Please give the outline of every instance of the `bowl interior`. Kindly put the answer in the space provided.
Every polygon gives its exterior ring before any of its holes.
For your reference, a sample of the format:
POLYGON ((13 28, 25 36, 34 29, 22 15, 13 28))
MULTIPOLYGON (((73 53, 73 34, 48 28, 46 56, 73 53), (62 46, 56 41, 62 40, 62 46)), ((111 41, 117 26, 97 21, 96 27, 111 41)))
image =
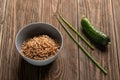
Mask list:
POLYGON ((15 43, 17 48, 20 53, 21 53, 21 47, 24 41, 25 41, 30 38, 31 38, 35 37, 33 36, 44 35, 42 34, 50 36, 51 38, 57 41, 60 46, 61 49, 62 43, 62 36, 60 32, 54 27, 51 25, 43 23, 32 23, 28 25, 21 29, 16 36, 16 40, 15 43))

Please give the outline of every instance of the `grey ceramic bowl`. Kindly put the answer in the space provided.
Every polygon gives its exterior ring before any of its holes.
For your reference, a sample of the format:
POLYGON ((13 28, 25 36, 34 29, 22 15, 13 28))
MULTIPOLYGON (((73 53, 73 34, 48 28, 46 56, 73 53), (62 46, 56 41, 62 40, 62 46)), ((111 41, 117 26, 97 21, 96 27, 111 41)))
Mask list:
POLYGON ((53 26, 49 24, 36 22, 34 23, 32 23, 27 25, 21 29, 19 31, 16 36, 15 43, 15 45, 18 51, 23 58, 29 63, 33 65, 39 66, 43 66, 48 64, 52 62, 57 58, 58 54, 60 51, 62 47, 63 43, 63 38, 61 32, 53 26), (43 34, 48 35, 49 36, 57 41, 60 46, 60 48, 58 52, 53 56, 45 60, 37 60, 31 59, 25 56, 23 56, 25 55, 21 53, 21 47, 24 41, 26 41, 26 40, 35 36, 42 35, 43 34))

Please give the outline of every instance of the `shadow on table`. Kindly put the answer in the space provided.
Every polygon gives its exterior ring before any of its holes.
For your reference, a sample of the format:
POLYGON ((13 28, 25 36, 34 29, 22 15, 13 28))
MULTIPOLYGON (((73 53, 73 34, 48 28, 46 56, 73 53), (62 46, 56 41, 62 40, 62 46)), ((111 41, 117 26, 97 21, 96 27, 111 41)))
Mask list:
POLYGON ((42 79, 43 80, 45 79, 46 80, 48 79, 50 74, 50 70, 54 62, 51 63, 51 64, 44 66, 40 67, 39 73, 40 75, 40 80, 42 79))
POLYGON ((41 80, 41 77, 43 79, 47 77, 48 77, 49 71, 51 67, 51 65, 54 63, 48 64, 50 65, 39 67, 41 66, 35 66, 30 64, 23 59, 22 58, 20 63, 22 63, 20 65, 19 72, 18 76, 19 80, 39 80, 40 79, 41 80))

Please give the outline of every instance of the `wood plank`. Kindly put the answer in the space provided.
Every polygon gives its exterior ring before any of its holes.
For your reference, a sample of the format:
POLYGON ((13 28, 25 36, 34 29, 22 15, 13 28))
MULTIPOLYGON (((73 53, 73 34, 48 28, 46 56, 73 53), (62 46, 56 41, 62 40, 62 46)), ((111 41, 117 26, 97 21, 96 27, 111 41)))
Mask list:
POLYGON ((3 33, 1 32, 3 32, 2 25, 0 25, 0 48, 1 48, 2 36, 3 33))
MULTIPOLYGON (((88 0, 90 1, 86 0, 78 0, 78 23, 79 21, 78 26, 80 26, 79 28, 78 28, 81 33, 82 33, 81 26, 80 21, 81 21, 82 16, 84 15, 89 18, 92 22, 94 21, 95 22, 96 21, 95 18, 99 19, 98 18, 100 17, 98 16, 100 13, 100 8, 99 10, 100 6, 100 1, 96 0, 98 1, 94 1, 88 0), (97 3, 97 8, 96 6, 97 3), (95 15, 90 15, 93 14, 95 15)), ((83 55, 85 54, 80 50, 79 51, 79 69, 80 67, 79 72, 80 72, 79 77, 80 80, 95 80, 95 77, 96 66, 88 59, 89 58, 85 56, 87 55, 83 55)), ((88 52, 92 53, 90 54, 97 58, 99 59, 100 58, 96 56, 99 55, 96 53, 98 53, 95 49, 94 53, 95 52, 94 54, 93 51, 91 51, 80 39, 80 41, 84 47, 88 50, 88 52)), ((96 25, 97 27, 98 25, 97 24, 100 22, 97 20, 96 25)), ((98 76, 97 74, 96 76, 99 77, 99 75, 97 72, 98 76)), ((96 80, 100 80, 98 79, 96 79, 96 80)))
MULTIPOLYGON (((87 79, 92 80, 119 80, 119 70, 117 56, 115 53, 118 53, 115 51, 119 51, 115 49, 116 44, 114 35, 115 35, 113 31, 114 29, 114 24, 113 20, 112 7, 111 0, 95 0, 97 1, 89 0, 78 0, 78 15, 79 17, 78 22, 80 22, 80 20, 82 17, 82 15, 86 15, 88 17, 98 30, 100 30, 109 35, 111 39, 112 44, 108 46, 108 50, 104 51, 104 52, 100 50, 97 48, 96 47, 95 51, 92 51, 87 48, 91 54, 101 65, 107 69, 108 73, 108 74, 106 77, 89 59, 85 56, 86 55, 80 54, 79 58, 80 60, 79 64, 80 62, 80 80, 89 80, 87 79), (112 66, 113 65, 115 66, 112 66)), ((81 53, 81 52, 82 51, 78 52, 81 53)), ((80 26, 80 23, 79 24, 80 26)))
MULTIPOLYGON (((11 54, 9 54, 8 55, 6 53, 10 52, 10 50, 7 50, 8 47, 11 49, 12 47, 11 48, 9 43, 11 43, 11 39, 9 39, 9 37, 8 37, 9 35, 5 35, 7 33, 7 30, 6 29, 2 29, 5 30, 2 32, 3 33, 2 43, 1 43, 1 52, 0 53, 1 53, 1 68, 0 69, 2 69, 0 70, 1 72, 0 73, 1 73, 1 77, 0 77, 1 79, 4 79, 4 80, 7 79, 7 77, 9 78, 10 76, 9 76, 9 73, 10 71, 9 71, 9 67, 5 67, 10 64, 9 58, 10 59, 10 56, 11 54), (6 75, 6 73, 8 72, 7 76, 3 76, 6 75), (5 53, 3 54, 3 53, 5 53), (7 37, 8 37, 8 38, 7 37), (7 38, 7 39, 6 38, 7 38)), ((8 4, 5 6, 8 7, 8 4)), ((5 22, 3 24, 4 25, 5 22)), ((6 13, 3 13, 6 14, 6 13)), ((3 27, 4 28, 4 26, 3 27)), ((8 3, 8 2, 7 2, 8 3)))
MULTIPOLYGON (((0 49, 1 51, 1 46, 2 34, 2 28, 0 26, 0 49)), ((0 71, 2 67, 1 66, 1 52, 0 55, 0 71)), ((1 75, 2 75, 0 72, 0 78, 1 80, 1 75)))
POLYGON ((4 19, 5 15, 4 17, 6 6, 7 1, 5 0, 0 0, 0 23, 1 25, 4 21, 4 19))
MULTIPOLYGON (((64 59, 64 61, 63 59, 65 66, 65 70, 64 70, 65 72, 63 73, 65 78, 62 79, 65 80, 78 80, 79 75, 78 68, 78 48, 77 46, 72 40, 66 33, 62 27, 61 26, 61 31, 63 34, 64 39, 64 43, 63 52, 62 51, 64 59)), ((70 1, 65 0, 61 0, 60 8, 60 12, 66 20, 70 23, 77 29, 77 23, 78 25, 77 20, 77 0, 68 0, 70 1)), ((68 27, 68 29, 73 35, 77 40, 77 37, 73 31, 71 31, 68 27)))
MULTIPOLYGON (((1 47, 2 36, 3 32, 2 34, 3 30, 3 27, 4 17, 6 6, 6 0, 0 0, 0 49, 1 47)), ((1 55, 1 54, 0 53, 0 55, 1 55)), ((0 57, 0 59, 1 59, 1 58, 0 57)))
POLYGON ((8 2, 6 9, 5 20, 3 28, 4 31, 3 32, 2 46, 1 49, 2 49, 0 53, 2 54, 1 59, 0 78, 0 80, 20 80, 18 79, 23 80, 38 80, 38 75, 36 75, 38 72, 39 68, 31 65, 26 62, 23 60, 22 60, 20 56, 16 50, 14 43, 16 34, 19 29, 25 25, 31 22, 38 21, 38 0, 34 1, 28 0, 23 1, 25 0, 7 0, 7 4, 8 2))
MULTIPOLYGON (((41 74, 40 72, 40 80, 49 80, 47 79, 52 80, 78 80, 78 49, 76 45, 69 37, 66 33, 61 27, 57 20, 56 19, 54 15, 59 11, 68 21, 76 27, 77 27, 77 5, 76 1, 72 0, 69 1, 69 4, 67 0, 51 0, 46 3, 47 2, 43 0, 42 3, 42 14, 41 12, 42 17, 42 21, 44 22, 48 22, 52 24, 62 32, 64 39, 64 45, 62 51, 61 51, 59 56, 58 57, 53 63, 48 66, 42 67, 40 70, 41 74), (72 11, 73 8, 75 12, 72 11), (71 14, 66 14, 68 12, 71 14), (70 46, 71 46, 72 44, 72 47, 67 47, 70 46), (68 5, 66 5, 67 3, 68 5)), ((75 37, 75 34, 74 35, 75 37)))
POLYGON ((120 5, 120 1, 118 0, 115 1, 111 0, 112 5, 112 9, 113 19, 114 25, 112 31, 113 34, 114 32, 113 38, 114 36, 114 48, 113 46, 114 50, 115 60, 118 62, 113 61, 117 64, 113 67, 115 67, 114 72, 115 72, 114 76, 115 75, 114 79, 119 80, 120 78, 119 74, 120 76, 120 32, 119 27, 120 29, 120 22, 119 24, 120 18, 119 20, 120 8, 119 10, 120 5))
MULTIPOLYGON (((6 0, 0 0, 0 70, 0 72, 2 68, 1 64, 2 66, 1 62, 2 64, 1 58, 2 60, 2 52, 1 54, 2 49, 2 45, 1 44, 2 44, 3 36, 3 27, 4 17, 6 6, 6 0)), ((2 75, 1 71, 0 74, 0 80, 2 76, 2 75)))
MULTIPOLYGON (((32 22, 38 22, 39 18, 38 11, 39 1, 37 0, 32 1, 34 0, 17 0, 16 5, 15 17, 17 21, 16 20, 16 25, 15 25, 18 31, 19 29, 19 28, 23 27, 23 26, 32 22)), ((18 63, 22 65, 21 66, 19 72, 20 75, 19 76, 21 80, 38 80, 39 76, 38 74, 39 74, 38 70, 39 72, 39 67, 37 67, 27 63, 26 61, 22 60, 21 63, 18 63)))

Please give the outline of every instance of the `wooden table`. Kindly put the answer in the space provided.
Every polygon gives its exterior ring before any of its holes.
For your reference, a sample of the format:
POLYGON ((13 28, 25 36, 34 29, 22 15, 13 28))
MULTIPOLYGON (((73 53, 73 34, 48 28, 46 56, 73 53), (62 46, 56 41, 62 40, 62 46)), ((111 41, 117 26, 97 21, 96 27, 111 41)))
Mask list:
POLYGON ((120 0, 0 0, 0 80, 120 80, 120 15, 120 0), (62 50, 60 54, 56 60, 51 64, 47 66, 41 67, 34 66, 24 61, 18 53, 15 47, 14 40, 15 42, 15 37, 19 29, 23 27, 25 25, 30 23, 33 22, 44 22, 52 24, 61 31, 64 38, 64 45, 62 50), (110 36, 111 41, 111 45, 109 45, 106 51, 102 51, 98 48, 96 47, 94 51, 93 51, 88 47, 86 45, 76 34, 71 31, 71 32, 76 38, 90 53, 108 72, 107 76, 99 70, 82 51, 77 46, 70 38, 63 29, 58 22, 54 15, 58 12, 59 12, 82 34, 80 21, 83 15, 87 16, 95 26, 98 29, 110 36))

